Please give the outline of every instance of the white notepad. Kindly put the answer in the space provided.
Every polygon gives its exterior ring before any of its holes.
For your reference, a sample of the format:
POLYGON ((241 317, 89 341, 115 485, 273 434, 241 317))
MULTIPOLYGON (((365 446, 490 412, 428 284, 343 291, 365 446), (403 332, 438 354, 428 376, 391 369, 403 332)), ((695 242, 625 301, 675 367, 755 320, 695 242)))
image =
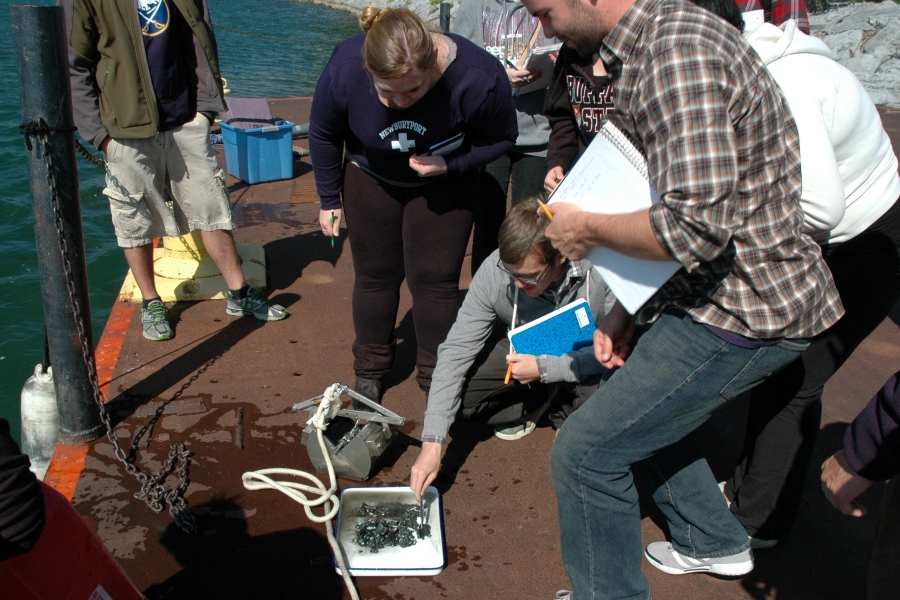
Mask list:
MULTIPOLYGON (((616 126, 607 121, 551 196, 547 203, 568 202, 578 205, 585 211, 602 214, 621 214, 637 212, 659 202, 659 195, 649 180, 646 158, 616 126)), ((598 246, 593 248, 587 257, 594 265, 616 297, 629 313, 634 314, 681 266, 679 262, 649 260, 624 255, 608 248, 598 246)))
POLYGON ((526 85, 514 90, 514 95, 518 96, 545 89, 551 84, 555 63, 555 58, 553 55, 559 51, 562 43, 552 44, 552 45, 537 47, 530 50, 526 60, 522 68, 531 71, 540 71, 541 75, 526 85))

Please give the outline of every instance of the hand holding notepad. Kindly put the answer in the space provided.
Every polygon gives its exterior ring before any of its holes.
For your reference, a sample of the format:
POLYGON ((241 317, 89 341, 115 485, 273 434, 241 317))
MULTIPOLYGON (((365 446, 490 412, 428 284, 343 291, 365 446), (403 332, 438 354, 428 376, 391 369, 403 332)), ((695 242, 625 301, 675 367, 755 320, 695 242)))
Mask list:
POLYGON ((555 63, 555 55, 561 47, 561 43, 544 46, 536 46, 542 32, 542 23, 538 24, 529 40, 524 52, 520 56, 517 63, 507 60, 509 66, 519 71, 528 71, 536 74, 535 76, 523 79, 524 85, 514 89, 513 94, 518 96, 547 88, 551 81, 555 63))
MULTIPOLYGON (((621 131, 608 120, 548 200, 548 204, 563 202, 572 203, 589 212, 608 215, 634 213, 647 209, 659 201, 659 195, 649 180, 647 161, 641 153, 621 131)), ((649 260, 626 255, 602 246, 594 246, 587 256, 621 304, 630 314, 634 314, 682 265, 672 260, 649 260)))

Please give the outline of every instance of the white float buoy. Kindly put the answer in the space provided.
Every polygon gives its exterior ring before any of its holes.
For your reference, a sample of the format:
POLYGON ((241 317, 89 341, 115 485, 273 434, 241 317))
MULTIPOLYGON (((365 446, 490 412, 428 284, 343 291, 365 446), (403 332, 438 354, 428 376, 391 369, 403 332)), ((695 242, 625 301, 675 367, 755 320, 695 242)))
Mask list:
POLYGON ((21 394, 21 429, 22 451, 30 457, 32 470, 39 479, 43 480, 58 439, 59 425, 59 414, 55 387, 51 366, 44 374, 42 364, 35 366, 35 373, 24 383, 21 394))

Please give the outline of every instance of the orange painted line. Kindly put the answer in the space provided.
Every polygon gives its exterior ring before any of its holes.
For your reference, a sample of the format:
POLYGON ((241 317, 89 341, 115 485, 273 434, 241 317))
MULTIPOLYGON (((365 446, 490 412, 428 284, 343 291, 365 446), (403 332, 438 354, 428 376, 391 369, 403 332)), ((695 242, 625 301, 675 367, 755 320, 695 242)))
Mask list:
POLYGON ((59 492, 71 502, 79 479, 84 468, 84 464, 90 445, 68 446, 57 444, 52 457, 45 477, 44 482, 59 492))
MULTIPOLYGON (((105 401, 108 400, 108 392, 127 332, 138 304, 123 303, 116 301, 110 315, 95 351, 95 361, 99 385, 105 401)), ((88 444, 73 446, 57 444, 45 477, 45 482, 71 501, 84 466, 85 459, 90 448, 88 444)))
POLYGON ((97 374, 100 388, 105 400, 108 400, 108 390, 111 383, 116 366, 118 362, 122 347, 134 314, 140 305, 135 303, 125 303, 116 301, 114 305, 95 352, 97 374))

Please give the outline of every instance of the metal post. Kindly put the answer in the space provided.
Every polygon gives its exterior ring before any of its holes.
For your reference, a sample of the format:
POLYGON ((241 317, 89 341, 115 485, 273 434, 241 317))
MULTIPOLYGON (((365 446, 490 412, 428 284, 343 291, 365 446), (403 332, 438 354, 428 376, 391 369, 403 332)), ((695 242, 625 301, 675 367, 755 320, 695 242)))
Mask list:
POLYGON ((440 5, 440 27, 442 32, 448 33, 450 28, 450 15, 452 4, 449 2, 442 2, 440 5))
POLYGON ((55 377, 59 410, 60 443, 80 444, 102 435, 103 430, 86 360, 93 364, 93 342, 74 141, 70 86, 68 77, 67 48, 63 9, 55 6, 14 5, 10 6, 14 45, 16 49, 23 120, 24 124, 45 122, 47 131, 31 136, 32 150, 27 153, 30 183, 33 199, 34 225, 46 329, 55 377), (80 309, 83 331, 81 336, 75 315, 73 297, 80 309), (64 243, 66 258, 61 252, 64 243))

